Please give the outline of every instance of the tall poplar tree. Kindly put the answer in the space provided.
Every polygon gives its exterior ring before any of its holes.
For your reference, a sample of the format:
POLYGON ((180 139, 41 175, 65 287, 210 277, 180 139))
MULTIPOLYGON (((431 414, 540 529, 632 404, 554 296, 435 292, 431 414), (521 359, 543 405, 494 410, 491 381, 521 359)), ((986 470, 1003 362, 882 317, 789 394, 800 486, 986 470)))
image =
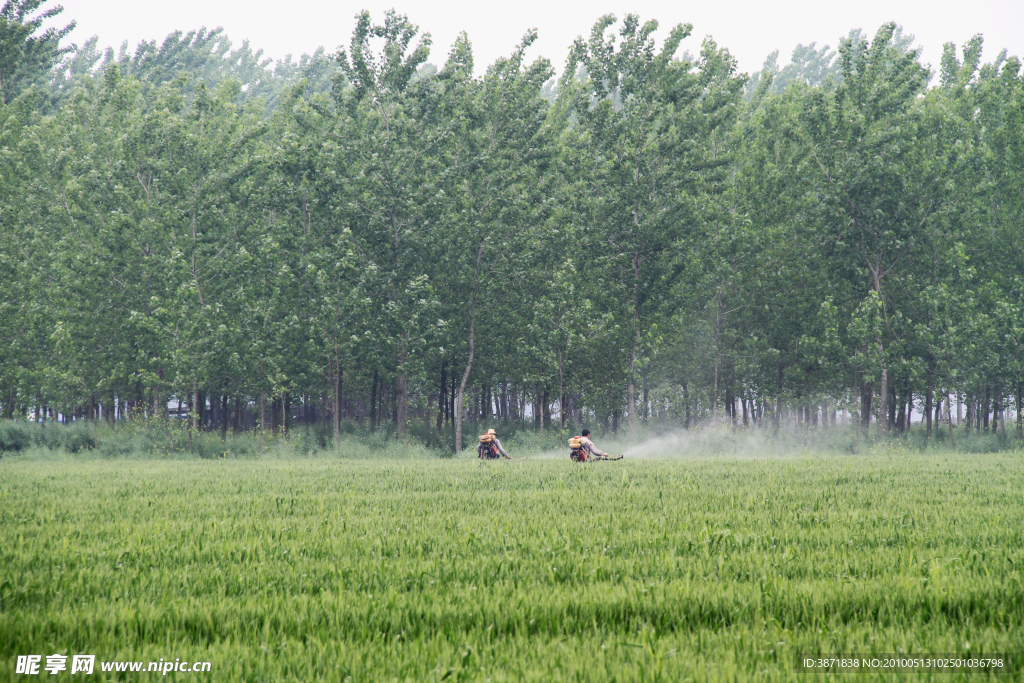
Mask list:
POLYGON ((708 38, 704 43, 698 64, 674 58, 681 41, 690 34, 691 26, 678 25, 671 30, 660 52, 656 50, 653 35, 659 24, 652 20, 641 25, 637 15, 627 15, 619 29, 620 42, 606 31, 616 23, 615 16, 605 15, 594 26, 588 41, 576 40, 563 77, 562 92, 578 123, 579 143, 586 152, 586 166, 579 169, 592 200, 580 220, 589 227, 596 268, 604 269, 623 306, 621 324, 628 330, 626 399, 630 432, 636 429, 636 373, 645 342, 660 316, 671 315, 677 303, 667 295, 685 268, 686 240, 699 231, 708 194, 720 186, 728 158, 723 142, 724 130, 736 114, 744 78, 736 74, 735 59, 708 38), (581 66, 587 77, 581 81, 575 78, 581 66))

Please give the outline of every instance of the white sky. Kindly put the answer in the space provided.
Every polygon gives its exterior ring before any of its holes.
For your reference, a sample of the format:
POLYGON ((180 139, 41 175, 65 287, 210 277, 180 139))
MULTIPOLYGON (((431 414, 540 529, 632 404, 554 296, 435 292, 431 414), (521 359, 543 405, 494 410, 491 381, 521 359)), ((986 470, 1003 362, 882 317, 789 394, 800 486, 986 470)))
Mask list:
POLYGON ((693 34, 682 46, 696 55, 703 37, 709 34, 738 58, 740 71, 758 71, 767 53, 780 49, 780 66, 787 62, 796 43, 836 44, 852 28, 863 28, 870 36, 884 21, 895 20, 924 47, 923 61, 937 70, 943 42, 951 41, 960 46, 975 33, 985 34, 984 62, 993 58, 1003 46, 1012 54, 1024 56, 1024 0, 870 0, 831 2, 804 0, 733 0, 729 2, 680 3, 655 0, 596 0, 584 3, 519 0, 489 6, 476 1, 420 2, 409 0, 291 0, 285 3, 236 0, 170 0, 151 2, 120 0, 63 0, 63 24, 74 18, 79 24, 71 39, 79 44, 98 34, 101 46, 117 46, 127 38, 132 49, 141 40, 160 40, 173 30, 222 26, 236 46, 245 38, 274 58, 312 52, 321 45, 331 51, 348 44, 357 11, 367 8, 376 21, 392 6, 434 38, 430 61, 440 66, 445 60, 451 43, 461 30, 467 31, 473 44, 476 70, 480 72, 497 57, 509 54, 528 28, 538 28, 539 37, 528 57, 547 56, 560 72, 574 37, 586 34, 600 14, 638 13, 642 21, 655 17, 661 25, 657 35, 663 37, 674 23, 692 22, 693 34))

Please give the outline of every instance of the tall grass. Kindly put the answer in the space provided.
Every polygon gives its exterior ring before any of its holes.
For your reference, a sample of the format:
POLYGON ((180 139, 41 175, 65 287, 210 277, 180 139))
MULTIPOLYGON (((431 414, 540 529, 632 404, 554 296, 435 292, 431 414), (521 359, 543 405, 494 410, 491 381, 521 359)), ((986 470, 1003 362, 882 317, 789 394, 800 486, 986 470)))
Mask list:
POLYGON ((387 437, 350 457, 114 462, 103 459, 2 460, 0 470, 0 679, 11 679, 17 654, 92 653, 104 660, 178 658, 213 662, 213 680, 252 681, 345 680, 825 680, 794 671, 796 652, 1018 653, 1024 651, 1024 520, 1021 489, 1024 462, 1016 455, 889 452, 848 456, 801 451, 781 457, 663 457, 579 466, 560 459, 495 462, 424 457, 407 450, 401 459, 373 458, 393 443, 387 437))

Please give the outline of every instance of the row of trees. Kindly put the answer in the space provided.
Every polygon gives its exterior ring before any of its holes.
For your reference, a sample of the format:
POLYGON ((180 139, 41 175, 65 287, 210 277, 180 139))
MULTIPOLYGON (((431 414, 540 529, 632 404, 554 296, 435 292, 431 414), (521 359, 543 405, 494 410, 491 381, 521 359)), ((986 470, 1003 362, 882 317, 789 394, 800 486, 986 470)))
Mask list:
MULTIPOLYGON (((62 51, 53 33, 45 73, 0 54, 0 59, 0 292, 0 409, 6 414, 92 419, 164 413, 169 401, 184 401, 194 428, 244 429, 251 409, 260 428, 286 428, 291 420, 326 421, 338 436, 344 422, 389 423, 461 449, 465 419, 602 424, 738 420, 776 427, 786 418, 809 424, 848 416, 883 431, 905 429, 916 407, 930 435, 935 420, 955 424, 964 408, 971 427, 995 430, 1016 405, 1018 439, 1024 360, 1024 91, 1019 60, 1003 55, 983 66, 980 37, 944 53, 937 85, 897 27, 884 25, 872 39, 853 31, 834 52, 801 46, 781 72, 773 55, 754 79, 738 73, 730 52, 706 37, 697 56, 678 54, 692 27, 674 26, 656 47, 654 21, 604 16, 575 46, 559 82, 547 60, 525 58, 535 33, 476 77, 469 38, 460 36, 440 69, 428 62, 431 40, 401 15, 389 12, 378 25, 364 11, 345 50, 272 64, 246 45, 235 51, 219 31, 177 34, 135 52, 62 51)), ((40 2, 5 4, 4 45, 40 2)))

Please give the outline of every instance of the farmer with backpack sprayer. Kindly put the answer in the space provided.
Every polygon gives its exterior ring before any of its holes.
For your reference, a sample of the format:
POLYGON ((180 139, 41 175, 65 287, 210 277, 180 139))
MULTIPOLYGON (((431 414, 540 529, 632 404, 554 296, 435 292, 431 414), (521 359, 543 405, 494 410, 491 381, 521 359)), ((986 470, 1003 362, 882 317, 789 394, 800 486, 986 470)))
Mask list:
POLYGON ((494 429, 489 429, 486 434, 480 435, 477 448, 478 452, 478 458, 483 459, 495 459, 499 458, 499 454, 507 459, 512 460, 502 446, 498 439, 494 429))
POLYGON ((581 462, 603 460, 617 460, 622 459, 623 455, 613 456, 598 449, 590 438, 590 429, 583 429, 580 436, 571 437, 568 441, 570 452, 570 459, 575 462, 581 462))

